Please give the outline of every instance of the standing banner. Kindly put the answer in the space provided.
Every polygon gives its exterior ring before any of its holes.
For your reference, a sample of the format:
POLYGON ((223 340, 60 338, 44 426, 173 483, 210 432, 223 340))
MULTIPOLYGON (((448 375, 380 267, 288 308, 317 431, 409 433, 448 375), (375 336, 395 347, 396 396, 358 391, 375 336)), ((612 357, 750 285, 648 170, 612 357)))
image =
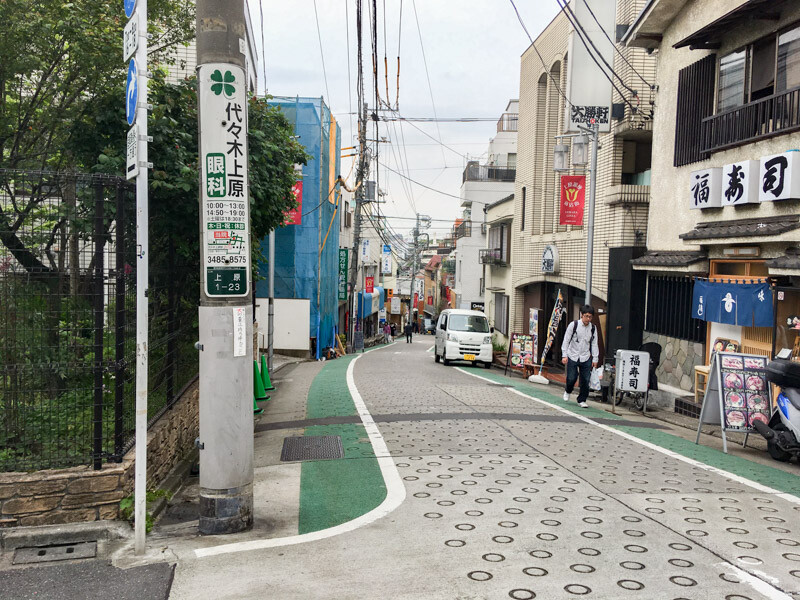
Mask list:
POLYGON ((548 326, 548 331, 545 345, 541 355, 540 363, 540 367, 538 375, 541 376, 545 360, 546 355, 553 343, 555 338, 562 314, 566 312, 563 306, 563 298, 561 290, 559 288, 556 301, 548 326))
POLYGON ((560 211, 559 222, 560 225, 583 225, 583 221, 585 198, 586 179, 585 175, 576 176, 566 175, 561 175, 560 211))
POLYGON ((339 254, 338 273, 339 277, 338 282, 338 300, 342 301, 347 299, 347 273, 349 265, 349 249, 345 248, 339 248, 339 254))
POLYGON ((374 293, 374 276, 367 276, 365 279, 365 289, 366 293, 370 294, 374 293))
POLYGON ((715 352, 712 357, 711 367, 708 377, 708 382, 702 406, 695 444, 699 443, 702 424, 720 425, 723 449, 727 454, 727 442, 725 432, 734 431, 746 433, 742 446, 747 443, 747 434, 753 431, 755 421, 769 422, 772 413, 769 387, 766 377, 767 359, 762 356, 737 353, 715 352))

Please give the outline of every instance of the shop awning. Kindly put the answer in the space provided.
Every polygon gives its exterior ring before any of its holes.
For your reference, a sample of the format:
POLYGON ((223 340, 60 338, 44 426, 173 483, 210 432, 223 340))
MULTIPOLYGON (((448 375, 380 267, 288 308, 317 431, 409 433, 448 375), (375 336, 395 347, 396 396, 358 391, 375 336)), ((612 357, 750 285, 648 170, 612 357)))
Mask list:
POLYGON ((765 263, 771 275, 796 275, 800 274, 800 247, 791 247, 786 249, 785 254, 777 257, 765 260, 765 263))
POLYGON ((631 264, 636 267, 664 268, 687 267, 690 265, 707 259, 706 253, 701 251, 657 251, 653 250, 646 253, 638 258, 631 260, 631 264))
POLYGON ((428 314, 432 316, 435 314, 435 310, 433 306, 427 305, 426 305, 424 309, 424 313, 428 314))
POLYGON ((358 309, 360 318, 364 318, 376 313, 384 305, 385 299, 385 292, 382 287, 376 286, 371 294, 366 292, 365 290, 360 291, 358 295, 358 309))
POLYGON ((698 223, 693 230, 679 235, 680 238, 686 241, 752 237, 769 237, 779 235, 800 228, 800 215, 783 215, 770 217, 745 219, 726 221, 718 221, 698 223))
POLYGON ((744 22, 755 20, 777 21, 781 15, 781 9, 787 4, 780 0, 748 0, 733 10, 693 33, 689 36, 674 44, 674 48, 690 47, 690 49, 718 49, 721 45, 722 40, 729 35, 732 28, 744 22))

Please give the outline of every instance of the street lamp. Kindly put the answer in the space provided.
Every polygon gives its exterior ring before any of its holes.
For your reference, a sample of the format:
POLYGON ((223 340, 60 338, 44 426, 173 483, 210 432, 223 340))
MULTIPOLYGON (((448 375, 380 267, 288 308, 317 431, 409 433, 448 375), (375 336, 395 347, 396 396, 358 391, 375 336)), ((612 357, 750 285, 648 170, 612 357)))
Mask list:
POLYGON ((578 135, 572 139, 572 166, 577 167, 585 167, 588 162, 588 152, 589 140, 586 135, 578 135))
POLYGON ((569 170, 568 160, 569 154, 569 145, 559 143, 554 145, 553 166, 554 171, 559 172, 568 172, 569 170))

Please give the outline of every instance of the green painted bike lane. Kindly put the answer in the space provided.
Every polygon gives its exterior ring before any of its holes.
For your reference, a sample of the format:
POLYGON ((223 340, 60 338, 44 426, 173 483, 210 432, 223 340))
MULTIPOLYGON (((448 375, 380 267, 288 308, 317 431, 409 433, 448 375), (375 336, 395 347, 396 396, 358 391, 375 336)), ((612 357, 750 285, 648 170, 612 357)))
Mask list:
MULTIPOLYGON (((607 423, 611 427, 637 438, 699 462, 728 472, 788 494, 800 497, 800 477, 772 467, 755 463, 742 457, 730 455, 718 450, 689 441, 661 430, 607 423)), ((566 402, 559 396, 534 388, 528 384, 481 368, 469 367, 462 367, 463 371, 470 372, 495 382, 510 385, 519 392, 576 414, 592 418, 623 420, 623 417, 595 408, 579 408, 576 402, 566 402)))
MULTIPOLYGON (((386 496, 386 487, 376 458, 363 424, 344 424, 306 427, 305 432, 306 436, 341 436, 344 453, 344 459, 303 462, 301 468, 300 501, 298 533, 302 534, 329 528, 352 520, 379 506, 386 496)), ((307 399, 307 419, 340 416, 354 416, 358 414, 347 386, 346 373, 351 363, 358 355, 351 355, 327 362, 311 384, 307 399)))

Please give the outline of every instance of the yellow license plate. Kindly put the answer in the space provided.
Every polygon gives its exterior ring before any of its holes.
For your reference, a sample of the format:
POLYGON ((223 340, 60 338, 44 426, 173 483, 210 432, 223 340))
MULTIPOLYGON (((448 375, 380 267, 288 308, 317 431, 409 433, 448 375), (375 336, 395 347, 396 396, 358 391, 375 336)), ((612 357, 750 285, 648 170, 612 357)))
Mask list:
POLYGON ((474 361, 476 358, 477 357, 473 354, 465 354, 464 357, 464 359, 470 361, 474 361))

